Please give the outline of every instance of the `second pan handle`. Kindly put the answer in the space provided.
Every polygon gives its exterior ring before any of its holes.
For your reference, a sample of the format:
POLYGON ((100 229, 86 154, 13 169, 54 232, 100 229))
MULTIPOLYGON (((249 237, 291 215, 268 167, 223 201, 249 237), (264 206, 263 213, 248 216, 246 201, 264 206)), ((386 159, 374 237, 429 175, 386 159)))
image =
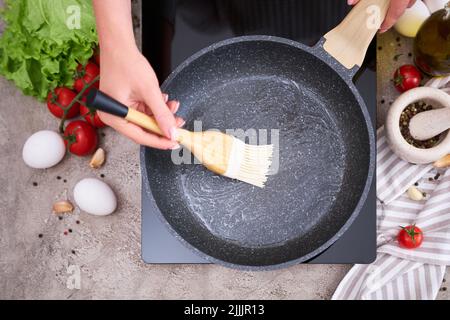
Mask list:
POLYGON ((390 4, 390 0, 361 0, 350 12, 342 22, 335 28, 324 35, 325 41, 323 45, 323 49, 343 65, 346 69, 352 69, 355 65, 361 67, 368 48, 371 42, 386 16, 390 4))

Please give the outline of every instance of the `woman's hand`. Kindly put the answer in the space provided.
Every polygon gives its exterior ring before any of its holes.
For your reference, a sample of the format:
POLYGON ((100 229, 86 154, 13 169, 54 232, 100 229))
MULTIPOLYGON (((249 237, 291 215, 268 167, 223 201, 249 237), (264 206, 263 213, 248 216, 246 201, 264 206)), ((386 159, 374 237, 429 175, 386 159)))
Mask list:
POLYGON ((103 122, 134 141, 139 144, 161 149, 171 149, 179 147, 176 141, 176 128, 182 126, 185 122, 180 118, 175 118, 173 114, 178 110, 179 102, 175 101, 168 101, 168 96, 160 91, 159 84, 155 74, 149 63, 141 53, 135 47, 128 51, 121 49, 110 51, 101 51, 100 61, 101 61, 100 89, 117 100, 130 107, 135 108, 144 113, 154 116, 159 126, 164 133, 165 137, 150 133, 126 120, 103 112, 99 112, 99 116, 103 122))
MULTIPOLYGON (((390 6, 388 10, 387 15, 385 19, 380 28, 380 33, 384 32, 391 28, 402 15, 406 9, 410 7, 414 4, 416 0, 390 0, 390 6)), ((348 5, 354 5, 356 4, 361 0, 348 0, 348 5)))
POLYGON ((139 144, 161 149, 168 149, 179 148, 176 139, 176 128, 184 124, 183 120, 173 115, 179 107, 179 103, 175 101, 168 102, 168 97, 161 93, 157 78, 149 63, 139 51, 136 45, 133 30, 130 0, 93 0, 97 29, 99 37, 101 66, 100 83, 100 89, 112 97, 129 107, 135 108, 143 112, 154 116, 165 137, 148 132, 138 126, 128 122, 124 119, 101 112, 99 114, 102 121, 139 144))

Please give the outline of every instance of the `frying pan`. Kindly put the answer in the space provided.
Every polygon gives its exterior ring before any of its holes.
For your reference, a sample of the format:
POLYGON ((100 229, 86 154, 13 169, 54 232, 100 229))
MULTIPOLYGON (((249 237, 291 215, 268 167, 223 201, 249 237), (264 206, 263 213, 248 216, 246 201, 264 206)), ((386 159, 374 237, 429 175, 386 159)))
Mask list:
POLYGON ((386 12, 389 4, 389 0, 362 0, 349 14, 341 24, 331 31, 314 47, 308 47, 294 41, 270 36, 251 36, 234 38, 212 45, 189 58, 176 69, 162 85, 162 90, 181 103, 179 115, 187 120, 186 128, 194 131, 195 121, 201 121, 202 130, 213 129, 266 129, 276 148, 275 158, 277 173, 269 177, 266 187, 262 189, 213 174, 200 165, 190 164, 175 165, 172 159, 183 156, 184 150, 174 153, 146 148, 142 149, 142 166, 144 186, 158 216, 175 236, 186 246, 207 260, 230 267, 248 270, 263 270, 279 268, 309 260, 329 247, 345 232, 359 213, 368 193, 374 170, 374 132, 365 104, 351 80, 363 61, 367 48, 386 12))

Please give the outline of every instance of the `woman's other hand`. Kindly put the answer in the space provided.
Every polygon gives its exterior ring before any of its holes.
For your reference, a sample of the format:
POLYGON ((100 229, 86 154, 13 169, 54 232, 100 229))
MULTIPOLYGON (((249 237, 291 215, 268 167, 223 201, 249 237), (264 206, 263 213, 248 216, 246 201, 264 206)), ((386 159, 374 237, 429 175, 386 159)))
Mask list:
MULTIPOLYGON (((380 28, 380 34, 390 29, 402 15, 406 9, 410 7, 414 4, 416 0, 390 0, 390 6, 388 10, 387 15, 380 28)), ((354 5, 356 4, 361 0, 348 0, 348 5, 354 5)))

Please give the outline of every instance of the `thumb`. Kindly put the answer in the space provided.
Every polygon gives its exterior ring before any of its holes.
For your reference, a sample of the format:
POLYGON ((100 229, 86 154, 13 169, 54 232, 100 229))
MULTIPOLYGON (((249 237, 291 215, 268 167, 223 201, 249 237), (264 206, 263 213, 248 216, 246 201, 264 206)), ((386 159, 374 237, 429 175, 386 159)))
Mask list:
POLYGON ((142 95, 144 102, 151 110, 153 114, 158 125, 166 138, 176 141, 176 130, 177 126, 176 121, 174 116, 164 101, 164 100, 161 92, 159 88, 148 90, 142 95))

